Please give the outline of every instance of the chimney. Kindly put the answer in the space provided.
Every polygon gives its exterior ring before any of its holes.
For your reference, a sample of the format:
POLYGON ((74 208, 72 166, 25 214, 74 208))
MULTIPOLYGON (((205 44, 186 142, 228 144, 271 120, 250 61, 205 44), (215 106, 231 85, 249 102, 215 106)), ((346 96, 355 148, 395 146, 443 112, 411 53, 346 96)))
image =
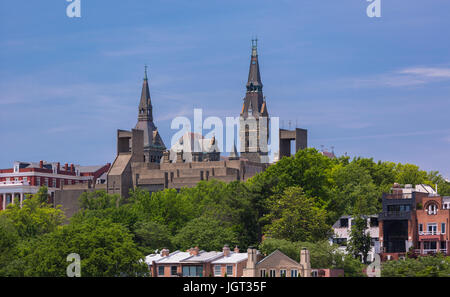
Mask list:
POLYGON ((248 255, 247 264, 247 269, 255 269, 257 261, 257 251, 254 247, 250 246, 247 251, 248 255))
POLYGON ((189 252, 191 256, 197 256, 199 253, 199 249, 197 246, 194 248, 189 249, 189 252))
POLYGON ((235 246, 234 251, 234 253, 239 253, 240 251, 238 247, 239 246, 235 246))
POLYGON ((230 249, 228 245, 224 245, 223 249, 223 253, 224 257, 229 257, 230 255, 230 249))
POLYGON ((311 270, 310 255, 309 251, 305 248, 302 248, 301 252, 300 250, 300 263, 302 266, 302 276, 305 277, 310 277, 311 275, 311 270))
POLYGON ((168 257, 170 253, 169 249, 165 248, 161 250, 161 256, 164 257, 168 257))
POLYGON ((68 171, 68 163, 65 163, 64 168, 65 171, 68 171))
POLYGON ((42 168, 43 168, 43 160, 40 160, 39 167, 42 168))

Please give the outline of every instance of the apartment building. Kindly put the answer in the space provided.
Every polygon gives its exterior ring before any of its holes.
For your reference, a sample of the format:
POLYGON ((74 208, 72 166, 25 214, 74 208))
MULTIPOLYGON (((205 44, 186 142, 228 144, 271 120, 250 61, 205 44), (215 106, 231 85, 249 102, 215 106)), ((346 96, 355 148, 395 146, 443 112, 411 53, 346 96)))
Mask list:
POLYGON ((417 255, 427 255, 439 253, 449 255, 449 232, 448 227, 450 216, 450 197, 441 197, 429 185, 416 185, 413 189, 412 185, 406 185, 402 187, 398 184, 394 184, 391 193, 384 193, 382 199, 382 206, 383 210, 379 217, 379 226, 381 253, 382 260, 398 259, 406 256, 407 252, 417 255))
MULTIPOLYGON (((340 251, 347 254, 347 246, 348 242, 351 238, 351 228, 355 219, 351 216, 342 216, 332 225, 333 231, 333 236, 329 240, 331 244, 337 244, 340 251)), ((368 254, 367 261, 371 262, 375 260, 375 254, 380 253, 379 230, 378 215, 370 215, 365 217, 367 224, 367 231, 371 238, 371 249, 368 254)))

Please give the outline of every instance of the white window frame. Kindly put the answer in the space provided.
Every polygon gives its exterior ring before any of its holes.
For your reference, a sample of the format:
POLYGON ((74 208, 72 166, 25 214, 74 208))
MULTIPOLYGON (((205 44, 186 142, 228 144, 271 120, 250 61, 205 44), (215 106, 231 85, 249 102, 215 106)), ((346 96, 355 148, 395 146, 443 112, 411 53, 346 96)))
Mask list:
POLYGON ((233 265, 226 265, 226 270, 227 276, 233 276, 233 265), (231 268, 231 273, 229 273, 229 268, 231 268))
POLYGON ((298 277, 298 270, 296 269, 291 269, 291 271, 289 272, 291 272, 290 276, 293 277, 298 277))
POLYGON ((284 273, 284 277, 287 277, 287 269, 280 269, 280 277, 283 277, 283 273, 284 273))
POLYGON ((437 223, 428 223, 427 226, 427 233, 430 234, 434 235, 438 234, 437 231, 438 230, 437 227, 437 223))
POLYGON ((276 277, 276 270, 274 269, 270 269, 269 272, 269 277, 276 277))
POLYGON ((446 223, 441 223, 441 234, 445 234, 446 232, 446 223))
POLYGON ((222 276, 221 267, 221 265, 214 265, 214 276, 222 276), (219 269, 218 273, 217 274, 217 269, 219 269))

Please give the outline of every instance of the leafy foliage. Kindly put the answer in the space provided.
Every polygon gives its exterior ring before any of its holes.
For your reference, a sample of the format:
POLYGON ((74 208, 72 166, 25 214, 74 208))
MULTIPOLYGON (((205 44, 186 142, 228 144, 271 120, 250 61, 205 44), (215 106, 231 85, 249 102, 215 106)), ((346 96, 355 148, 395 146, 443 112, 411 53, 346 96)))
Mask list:
POLYGON ((382 277, 450 277, 450 257, 446 257, 441 254, 434 256, 427 256, 419 257, 415 259, 407 258, 403 260, 392 261, 388 261, 382 264, 382 268, 381 273, 382 277))
POLYGON ((295 241, 309 241, 314 242, 318 240, 327 238, 331 234, 331 230, 330 226, 326 224, 326 220, 325 211, 315 205, 314 199, 305 196, 301 187, 291 187, 286 189, 282 195, 276 195, 271 198, 269 208, 270 212, 266 217, 270 223, 265 227, 266 235, 270 237, 295 241))

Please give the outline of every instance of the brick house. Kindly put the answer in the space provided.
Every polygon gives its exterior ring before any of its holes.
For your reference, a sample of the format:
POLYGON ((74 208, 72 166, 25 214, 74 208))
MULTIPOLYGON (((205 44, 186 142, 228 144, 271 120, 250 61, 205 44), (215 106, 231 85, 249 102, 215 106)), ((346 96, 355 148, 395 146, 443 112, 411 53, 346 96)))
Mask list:
POLYGON ((106 174, 110 167, 110 163, 94 166, 81 166, 67 163, 63 166, 58 162, 46 162, 41 160, 39 163, 31 162, 14 162, 13 168, 4 169, 0 169, 0 210, 5 209, 7 205, 16 202, 22 204, 26 194, 36 194, 41 186, 47 186, 49 195, 49 202, 53 202, 55 192, 65 186, 73 185, 94 184, 101 182, 106 183, 106 174))
POLYGON ((391 193, 383 194, 382 201, 383 212, 379 216, 381 256, 382 261, 405 257, 407 252, 417 255, 426 255, 440 253, 450 256, 449 235, 448 225, 450 218, 450 197, 441 197, 429 185, 416 185, 414 189, 411 185, 406 185, 402 187, 398 184, 394 184, 391 193))
POLYGON ((246 259, 247 253, 239 253, 237 246, 232 253, 226 244, 221 252, 214 251, 208 252, 201 250, 197 247, 189 249, 185 252, 177 251, 170 253, 168 249, 164 249, 158 254, 148 255, 145 260, 153 277, 194 277, 217 276, 224 276, 225 272, 229 276, 241 276, 246 259))

